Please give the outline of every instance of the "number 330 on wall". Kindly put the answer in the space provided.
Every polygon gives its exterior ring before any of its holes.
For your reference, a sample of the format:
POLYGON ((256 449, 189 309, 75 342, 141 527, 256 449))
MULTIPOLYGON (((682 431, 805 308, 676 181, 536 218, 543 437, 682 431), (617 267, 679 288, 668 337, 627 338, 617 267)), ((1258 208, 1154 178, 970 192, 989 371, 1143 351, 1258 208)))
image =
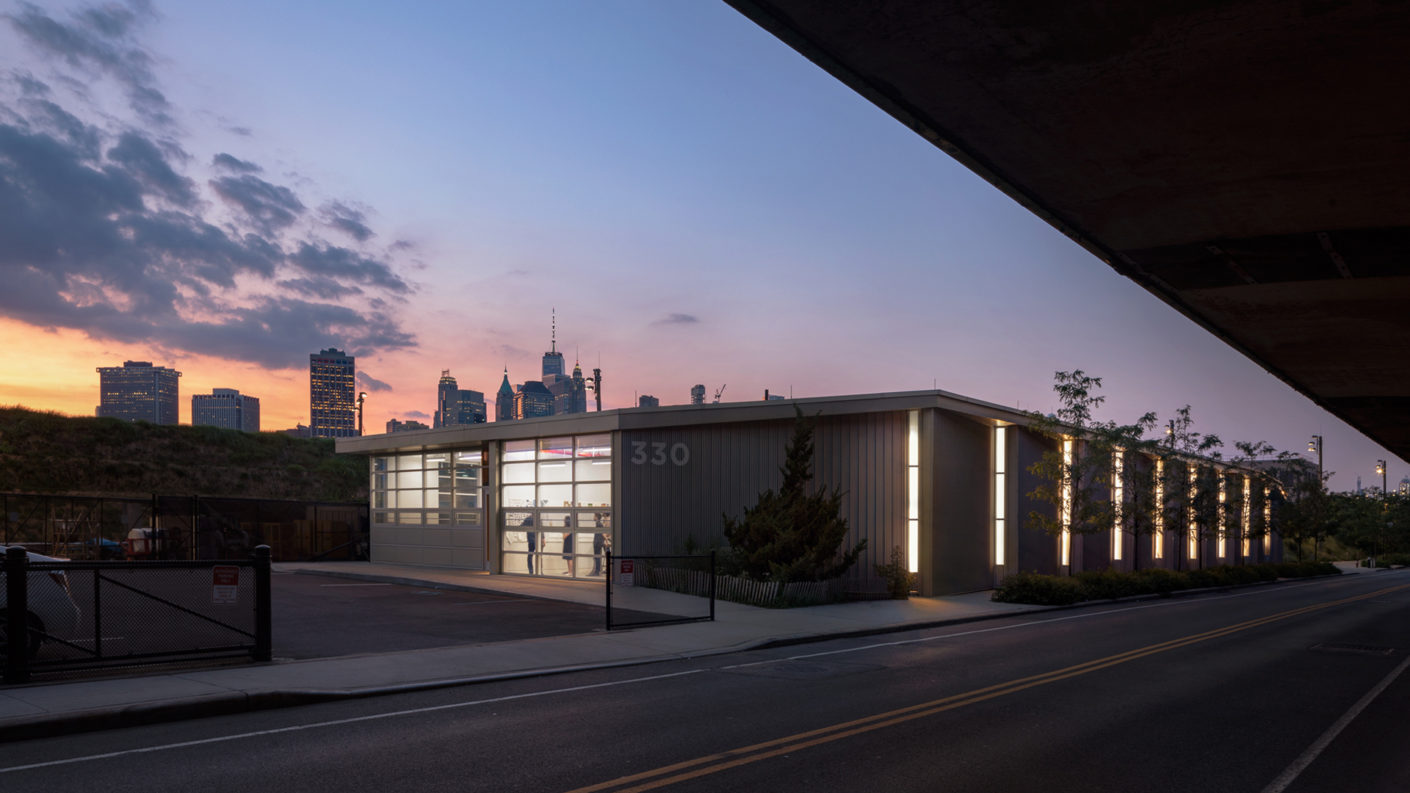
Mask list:
POLYGON ((664 442, 657 442, 633 441, 630 462, 634 465, 643 465, 647 463, 657 466, 662 466, 669 462, 678 467, 685 466, 689 461, 690 454, 688 446, 682 442, 678 442, 671 444, 664 442))

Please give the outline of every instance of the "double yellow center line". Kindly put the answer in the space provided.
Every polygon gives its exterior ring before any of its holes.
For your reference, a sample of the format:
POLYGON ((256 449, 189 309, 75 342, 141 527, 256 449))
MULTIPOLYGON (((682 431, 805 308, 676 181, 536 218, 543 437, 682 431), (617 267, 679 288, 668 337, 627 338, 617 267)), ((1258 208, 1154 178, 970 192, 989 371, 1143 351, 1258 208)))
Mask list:
POLYGON ((1017 679, 825 727, 697 758, 573 790, 568 793, 593 793, 610 790, 614 793, 640 793, 808 748, 896 725, 1036 687, 1083 675, 1150 656, 1317 611, 1377 597, 1410 587, 1404 584, 1350 597, 1307 606, 1139 648, 1032 676, 1017 679))

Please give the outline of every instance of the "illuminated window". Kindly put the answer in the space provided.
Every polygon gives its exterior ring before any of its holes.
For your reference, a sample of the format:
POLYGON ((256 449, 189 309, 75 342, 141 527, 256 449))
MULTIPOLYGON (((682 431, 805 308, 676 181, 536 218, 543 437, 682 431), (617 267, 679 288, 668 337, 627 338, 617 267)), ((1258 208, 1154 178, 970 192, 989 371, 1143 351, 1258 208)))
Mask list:
POLYGON ((908 572, 919 573, 919 530, 920 470, 919 411, 909 411, 909 419, 907 464, 908 469, 907 490, 908 511, 907 516, 907 548, 908 572))
POLYGON ((1188 526, 1187 531, 1188 559, 1193 560, 1198 559, 1198 536, 1196 518, 1195 501, 1197 493, 1197 470, 1195 464, 1187 462, 1188 478, 1188 492, 1189 500, 1187 510, 1187 516, 1188 526))
POLYGON ((502 446, 499 465, 500 501, 502 507, 500 548, 502 572, 544 576, 601 577, 604 552, 611 544, 612 499, 611 434, 601 434, 506 441, 502 446))
POLYGON ((1252 505, 1251 498, 1251 477, 1245 473, 1243 480, 1242 502, 1240 513, 1240 531, 1241 555, 1247 558, 1250 554, 1250 537, 1251 521, 1250 510, 1252 505))
POLYGON ((1157 457, 1154 462, 1155 468, 1153 518, 1153 559, 1163 559, 1164 553, 1163 543, 1164 531, 1164 512, 1165 502, 1163 485, 1164 467, 1163 458, 1157 457))
POLYGON ((1216 472, 1218 479, 1218 503, 1217 526, 1217 558, 1226 558, 1226 515, 1225 511, 1226 499, 1226 478, 1222 472, 1216 472))
POLYGON ((994 458, 995 462, 994 481, 994 557, 996 565, 1004 565, 1006 556, 1005 537, 1006 516, 1005 512, 1006 490, 1006 427, 996 427, 994 435, 994 458))
POLYGON ((1060 564, 1064 566, 1071 565, 1071 527, 1073 503, 1073 497, 1071 477, 1074 449, 1074 441, 1066 437, 1062 442, 1062 480, 1060 490, 1060 564))
POLYGON ((1264 500, 1263 507, 1263 552, 1267 554, 1271 553, 1271 493, 1270 488, 1265 486, 1263 489, 1263 496, 1264 500))
POLYGON ((1113 452, 1112 491, 1113 513, 1113 521, 1111 533, 1112 551, 1112 560, 1121 561, 1123 557, 1123 534, 1122 530, 1124 481, 1124 450, 1118 448, 1113 452))

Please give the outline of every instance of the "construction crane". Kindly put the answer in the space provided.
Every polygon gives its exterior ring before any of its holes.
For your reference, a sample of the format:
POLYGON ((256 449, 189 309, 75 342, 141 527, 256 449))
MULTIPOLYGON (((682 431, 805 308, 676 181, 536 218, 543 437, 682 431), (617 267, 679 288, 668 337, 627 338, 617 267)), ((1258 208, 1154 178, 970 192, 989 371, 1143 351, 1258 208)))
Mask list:
POLYGON ((722 384, 714 393, 712 404, 719 404, 721 396, 725 389, 727 384, 722 384))

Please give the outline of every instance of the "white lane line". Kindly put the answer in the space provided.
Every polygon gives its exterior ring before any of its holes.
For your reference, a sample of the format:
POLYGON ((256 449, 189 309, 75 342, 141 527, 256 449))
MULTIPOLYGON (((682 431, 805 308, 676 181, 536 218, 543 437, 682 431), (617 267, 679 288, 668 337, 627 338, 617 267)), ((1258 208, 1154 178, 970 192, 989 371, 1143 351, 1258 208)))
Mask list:
POLYGON ((517 694, 472 701, 432 706, 256 731, 160 745, 150 746, 71 758, 0 768, 0 774, 103 760, 131 755, 152 753, 271 735, 337 726, 397 717, 533 698, 557 694, 570 693, 660 680, 702 673, 709 670, 695 669, 679 672, 608 682, 517 694))
POLYGON ((860 646, 727 666, 719 669, 737 669, 789 661, 800 660, 936 641, 967 636, 1046 625, 1061 622, 1155 608, 1188 605, 1216 600, 1248 597, 1280 591, 1287 592, 1289 588, 1310 585, 1317 582, 1300 582, 1283 587, 1205 597, 1200 599, 1180 602, 1160 601, 1146 604, 1030 621, 1015 624, 887 642, 881 642, 860 646))
POLYGON ((1410 657, 1407 658, 1349 709, 1276 779, 1263 789, 1262 793, 1281 793, 1328 747, 1345 728, 1410 666, 1410 657))

